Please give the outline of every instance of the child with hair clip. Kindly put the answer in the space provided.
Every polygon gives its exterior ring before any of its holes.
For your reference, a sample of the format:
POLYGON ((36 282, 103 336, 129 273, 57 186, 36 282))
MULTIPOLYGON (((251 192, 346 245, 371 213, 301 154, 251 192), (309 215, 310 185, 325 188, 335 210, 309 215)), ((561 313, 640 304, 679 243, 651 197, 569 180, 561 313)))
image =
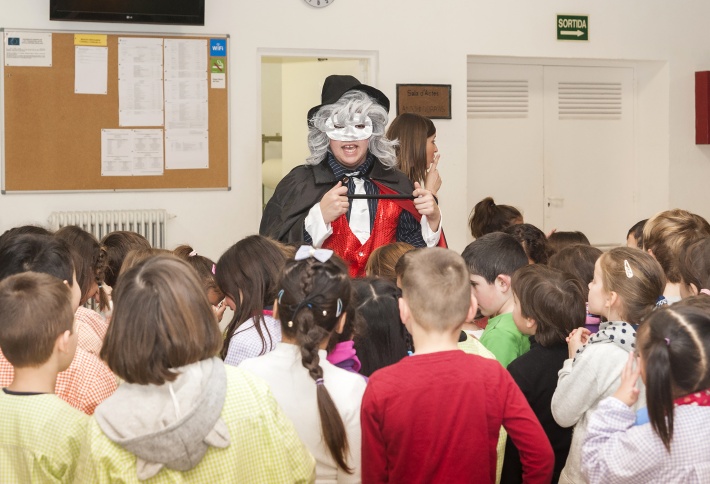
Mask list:
POLYGON ((215 268, 217 284, 225 296, 225 304, 233 311, 233 315, 224 332, 225 341, 221 351, 221 356, 227 364, 237 366, 244 360, 262 355, 272 351, 281 338, 281 325, 273 315, 272 306, 278 292, 277 285, 286 260, 285 254, 281 246, 269 238, 259 235, 252 235, 241 240, 228 249, 219 259, 215 268))
POLYGON ((590 421, 583 448, 582 469, 590 483, 636 483, 659 482, 710 483, 710 442, 707 437, 710 433, 710 314, 699 307, 673 305, 654 313, 639 330, 637 340, 637 360, 631 352, 621 375, 621 384, 612 396, 602 401, 590 421), (645 385, 648 407, 648 422, 636 426, 633 408, 640 397, 636 382, 640 376, 645 385))
POLYGON ((93 299, 99 301, 99 310, 106 311, 109 307, 109 296, 102 288, 107 264, 107 254, 105 249, 92 234, 77 226, 65 226, 56 231, 54 236, 66 242, 71 249, 78 283, 81 290, 80 305, 76 312, 78 343, 80 347, 93 354, 98 355, 108 326, 108 320, 92 309, 83 306, 93 299))
POLYGON ((204 288, 209 301, 212 306, 217 318, 220 323, 227 306, 224 303, 224 294, 220 289, 216 281, 216 264, 210 259, 197 253, 190 245, 180 245, 173 250, 173 254, 188 263, 196 272, 204 288))
POLYGON ((121 274, 114 292, 115 309, 100 356, 123 382, 112 396, 99 406, 89 424, 80 454, 76 482, 87 483, 135 483, 148 480, 152 483, 196 482, 201 483, 244 482, 312 482, 315 462, 263 382, 244 371, 227 365, 217 356, 222 344, 222 337, 210 305, 193 270, 184 262, 172 255, 158 255, 145 260, 121 274))
MULTIPOLYGON (((555 463, 552 482, 557 483, 568 454, 572 438, 572 429, 559 426, 552 416, 550 404, 557 385, 557 375, 567 357, 566 337, 574 329, 583 325, 585 318, 585 299, 580 282, 568 274, 542 265, 535 264, 523 267, 515 272, 511 282, 514 301, 513 318, 517 328, 524 334, 530 336, 530 350, 510 363, 508 370, 523 393, 546 433, 555 454, 555 463)), ((507 441, 502 478, 503 483, 522 483, 522 467, 518 450, 512 440, 507 441)))
POLYGON ((292 420, 301 439, 316 459, 316 482, 325 483, 360 482, 361 450, 360 407, 366 384, 361 376, 336 367, 327 361, 325 349, 333 333, 342 331, 352 296, 352 288, 347 267, 328 250, 302 246, 293 260, 286 263, 273 315, 281 321, 282 340, 271 353, 243 362, 240 367, 257 375, 268 383, 274 396, 286 414, 292 420))
MULTIPOLYGON (((555 420, 562 427, 575 426, 569 455, 560 477, 562 483, 586 482, 581 473, 581 450, 590 417, 595 413, 600 401, 613 394, 620 382, 620 372, 626 362, 629 352, 634 351, 637 329, 650 315, 654 309, 667 303, 662 295, 665 287, 665 278, 662 268, 655 259, 646 252, 624 247, 612 249, 601 256, 595 264, 594 277, 589 286, 589 311, 607 318, 594 336, 585 327, 572 330, 568 338, 568 357, 558 374, 558 383, 550 406, 555 420)), ((645 393, 642 386, 635 408, 645 405, 645 393)))

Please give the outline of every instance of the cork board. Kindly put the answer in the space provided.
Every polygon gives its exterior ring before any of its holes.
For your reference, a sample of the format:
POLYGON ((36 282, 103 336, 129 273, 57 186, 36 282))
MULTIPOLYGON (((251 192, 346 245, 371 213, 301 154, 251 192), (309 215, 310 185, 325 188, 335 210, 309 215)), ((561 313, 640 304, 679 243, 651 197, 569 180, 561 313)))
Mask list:
MULTIPOLYGON (((206 66, 208 74, 208 146, 209 166, 202 169, 165 169, 162 175, 150 176, 101 176, 101 129, 164 129, 156 126, 119 126, 118 61, 118 39, 128 37, 174 39, 207 39, 207 62, 210 63, 210 39, 227 39, 226 35, 211 36, 132 34, 107 34, 108 60, 107 95, 75 94, 75 41, 73 32, 52 32, 52 67, 4 66, 2 70, 4 115, 3 192, 48 191, 88 191, 187 189, 229 189, 229 108, 228 81, 219 89, 210 86, 210 65, 206 66)), ((226 74, 228 57, 219 57, 223 61, 222 68, 226 74)))

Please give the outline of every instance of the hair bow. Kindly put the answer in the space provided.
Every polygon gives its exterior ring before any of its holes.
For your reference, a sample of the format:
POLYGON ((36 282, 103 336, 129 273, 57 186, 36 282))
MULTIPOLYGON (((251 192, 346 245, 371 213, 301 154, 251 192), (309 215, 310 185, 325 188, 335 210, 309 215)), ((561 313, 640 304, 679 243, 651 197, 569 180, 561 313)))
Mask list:
POLYGON ((329 260, 333 254, 333 251, 328 249, 317 249, 311 246, 307 245, 302 245, 298 250, 295 255, 295 260, 298 261, 306 259, 312 257, 323 263, 329 260))

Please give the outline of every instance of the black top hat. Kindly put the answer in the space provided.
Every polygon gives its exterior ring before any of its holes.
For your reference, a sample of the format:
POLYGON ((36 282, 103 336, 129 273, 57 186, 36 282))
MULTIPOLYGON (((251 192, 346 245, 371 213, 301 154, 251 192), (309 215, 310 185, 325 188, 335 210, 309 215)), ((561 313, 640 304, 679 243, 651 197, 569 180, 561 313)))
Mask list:
POLYGON ((348 75, 330 75, 325 79, 321 96, 321 104, 309 109, 307 118, 310 125, 311 120, 320 108, 326 105, 335 103, 346 93, 352 91, 360 91, 365 93, 389 112, 390 104, 389 99, 379 90, 368 85, 362 84, 355 77, 348 75))

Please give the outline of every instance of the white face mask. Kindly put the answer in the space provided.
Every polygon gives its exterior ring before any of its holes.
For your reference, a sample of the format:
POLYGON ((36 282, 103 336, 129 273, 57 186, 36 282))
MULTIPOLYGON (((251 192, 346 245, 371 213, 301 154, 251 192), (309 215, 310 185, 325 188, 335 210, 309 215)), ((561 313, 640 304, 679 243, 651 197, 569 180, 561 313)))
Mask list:
POLYGON ((369 139, 373 132, 372 121, 368 116, 360 114, 354 114, 352 118, 348 120, 343 124, 335 124, 332 117, 326 121, 326 134, 331 140, 342 141, 357 141, 369 139))

